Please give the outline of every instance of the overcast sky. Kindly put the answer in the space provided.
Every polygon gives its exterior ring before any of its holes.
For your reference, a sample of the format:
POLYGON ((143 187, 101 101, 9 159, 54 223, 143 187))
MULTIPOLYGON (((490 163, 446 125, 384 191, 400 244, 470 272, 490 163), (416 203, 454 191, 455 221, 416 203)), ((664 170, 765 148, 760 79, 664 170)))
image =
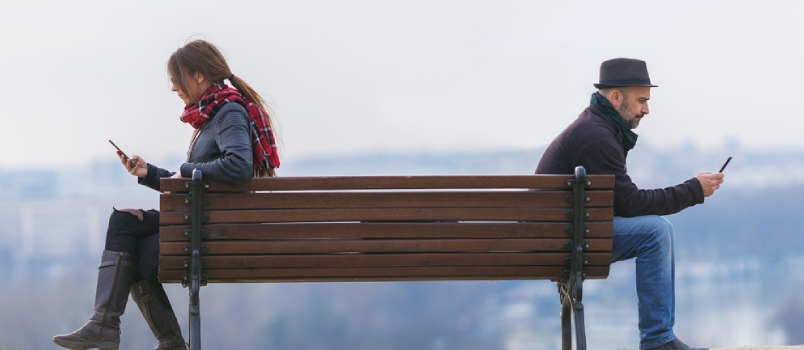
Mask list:
POLYGON ((123 5, 109 1, 0 1, 0 102, 0 168, 79 165, 115 155, 107 140, 112 139, 129 154, 141 154, 146 160, 185 152, 193 129, 178 120, 183 104, 170 89, 164 68, 168 56, 190 38, 204 38, 216 44, 226 55, 234 73, 249 82, 271 101, 281 134, 284 164, 303 157, 349 154, 465 151, 543 147, 587 106, 601 61, 617 56, 645 59, 653 82, 660 86, 652 90, 651 112, 636 130, 642 143, 661 148, 690 144, 721 148, 729 139, 749 148, 803 148, 801 100, 804 77, 804 2, 788 1, 371 1, 136 1, 123 5))

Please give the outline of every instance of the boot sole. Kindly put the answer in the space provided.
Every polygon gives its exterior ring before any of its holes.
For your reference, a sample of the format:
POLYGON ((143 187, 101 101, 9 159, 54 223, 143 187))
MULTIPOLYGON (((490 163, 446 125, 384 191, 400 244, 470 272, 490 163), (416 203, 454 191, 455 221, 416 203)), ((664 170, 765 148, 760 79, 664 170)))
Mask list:
POLYGON ((100 350, 119 350, 119 344, 112 342, 76 342, 61 340, 54 339, 53 342, 58 345, 68 349, 77 350, 99 349, 100 350))

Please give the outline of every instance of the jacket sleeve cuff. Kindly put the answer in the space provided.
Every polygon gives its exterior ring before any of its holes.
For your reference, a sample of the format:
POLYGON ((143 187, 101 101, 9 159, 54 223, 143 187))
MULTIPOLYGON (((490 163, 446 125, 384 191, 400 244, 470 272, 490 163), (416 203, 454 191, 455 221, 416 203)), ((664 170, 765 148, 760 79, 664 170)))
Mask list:
POLYGON ((689 183, 692 189, 692 191, 694 198, 694 204, 699 204, 704 203, 704 199, 705 199, 702 186, 700 182, 697 178, 694 177, 689 180, 687 180, 687 183, 689 183))
POLYGON ((138 184, 146 186, 151 188, 158 189, 159 187, 159 180, 157 174, 158 172, 155 166, 149 163, 147 166, 147 173, 145 177, 139 178, 138 176, 138 184))
POLYGON ((142 178, 138 178, 138 184, 143 185, 155 190, 160 191, 160 179, 163 177, 171 177, 174 173, 164 169, 159 168, 156 166, 149 163, 147 166, 147 172, 146 176, 142 178))

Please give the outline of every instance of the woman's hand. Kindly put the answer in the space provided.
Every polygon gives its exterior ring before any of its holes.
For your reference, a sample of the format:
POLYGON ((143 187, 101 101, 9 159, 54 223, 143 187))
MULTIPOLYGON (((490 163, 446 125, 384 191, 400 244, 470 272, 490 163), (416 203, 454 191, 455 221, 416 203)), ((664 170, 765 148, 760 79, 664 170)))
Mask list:
POLYGON ((131 160, 125 156, 119 151, 116 152, 121 160, 121 162, 126 168, 129 173, 138 177, 142 178, 147 175, 147 163, 140 156, 134 155, 131 160))

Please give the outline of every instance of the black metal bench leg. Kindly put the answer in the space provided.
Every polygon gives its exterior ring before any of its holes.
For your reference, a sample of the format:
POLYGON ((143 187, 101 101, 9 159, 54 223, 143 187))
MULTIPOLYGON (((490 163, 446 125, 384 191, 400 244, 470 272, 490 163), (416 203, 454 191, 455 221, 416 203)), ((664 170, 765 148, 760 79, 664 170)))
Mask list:
POLYGON ((558 281, 557 285, 560 298, 561 310, 560 314, 561 322, 561 328, 562 350, 572 350, 572 326, 571 321, 572 313, 572 309, 569 296, 567 292, 567 285, 558 281))
MULTIPOLYGON (((586 177, 585 168, 578 166, 575 170, 575 181, 570 183, 573 187, 573 209, 571 217, 573 221, 572 232, 572 247, 571 266, 566 283, 562 289, 562 298, 563 312, 570 313, 567 309, 571 307, 575 325, 577 350, 586 350, 586 342, 583 306, 582 302, 583 296, 583 281, 585 277, 583 266, 586 260, 583 255, 584 250, 587 246, 583 239, 587 229, 584 226, 584 220, 590 213, 584 209, 584 202, 589 199, 584 194, 584 189, 591 184, 586 177)), ((564 350, 570 350, 571 346, 564 345, 564 350)), ((562 314, 562 329, 564 326, 564 319, 562 314)), ((569 316, 565 322, 569 323, 569 316)))
POLYGON ((564 284, 559 283, 558 287, 562 309, 561 310, 562 349, 563 350, 572 350, 572 322, 574 318, 576 345, 576 350, 587 350, 586 341, 585 330, 584 305, 580 302, 574 302, 567 290, 569 288, 564 284))
POLYGON ((567 297, 562 295, 561 325, 562 331, 562 350, 572 350, 572 335, 571 322, 572 312, 571 305, 567 297))
POLYGON ((199 266, 200 254, 196 249, 192 255, 193 264, 195 268, 191 276, 190 286, 189 321, 189 340, 190 350, 201 350, 200 329, 200 274, 197 270, 197 266, 199 266))
MULTIPOLYGON (((205 187, 202 181, 202 175, 200 170, 194 169, 192 173, 192 183, 187 186, 191 188, 191 209, 192 213, 189 217, 191 224, 191 240, 190 249, 191 253, 189 277, 188 277, 190 298, 189 303, 189 319, 190 331, 189 329, 190 350, 201 350, 200 309, 200 289, 202 282, 201 267, 201 255, 202 225, 203 217, 202 208, 204 204, 202 194, 205 187)), ((185 216, 186 221, 189 216, 185 216)))
MULTIPOLYGON (((190 327, 189 332, 189 340, 190 350, 201 350, 200 339, 200 306, 191 304, 189 308, 190 318, 189 323, 190 327)), ((198 286, 197 281, 193 281, 193 285, 192 289, 198 290, 198 286)), ((194 297, 191 292, 191 299, 197 299, 198 295, 197 292, 194 297)))
POLYGON ((586 350, 586 345, 585 328, 583 306, 582 302, 576 302, 573 309, 576 333, 577 350, 586 350))

